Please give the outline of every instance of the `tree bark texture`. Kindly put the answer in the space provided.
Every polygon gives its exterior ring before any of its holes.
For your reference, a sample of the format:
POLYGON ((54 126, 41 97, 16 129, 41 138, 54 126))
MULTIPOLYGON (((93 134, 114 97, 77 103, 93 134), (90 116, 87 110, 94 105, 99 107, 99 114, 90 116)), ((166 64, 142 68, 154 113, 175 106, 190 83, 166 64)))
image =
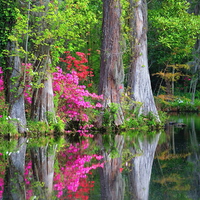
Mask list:
MULTIPOLYGON (((33 93, 31 111, 31 118, 34 119, 47 122, 48 114, 50 112, 53 117, 53 121, 54 119, 54 112, 53 93, 52 76, 50 72, 50 67, 52 63, 51 61, 50 48, 50 44, 52 43, 52 39, 50 38, 51 39, 47 39, 40 44, 39 43, 36 49, 35 47, 35 52, 36 62, 32 65, 34 65, 34 71, 39 73, 40 77, 37 81, 37 85, 43 84, 43 87, 37 88, 34 89, 33 93)), ((48 10, 48 6, 49 0, 41 0, 43 1, 38 1, 34 4, 38 6, 45 5, 44 12, 32 12, 31 15, 32 15, 36 18, 42 18, 48 10)), ((49 29, 47 22, 40 22, 40 24, 35 31, 38 35, 39 36, 41 32, 45 30, 45 29, 49 29)))
POLYGON ((51 147, 47 145, 44 147, 40 147, 31 149, 31 156, 33 172, 34 180, 39 182, 44 183, 44 187, 40 188, 37 188, 40 190, 41 198, 39 199, 50 200, 51 198, 51 196, 53 188, 53 184, 54 168, 54 162, 56 150, 57 147, 55 146, 51 147))
POLYGON ((41 69, 39 69, 38 73, 44 73, 38 83, 39 84, 43 83, 44 87, 42 87, 34 89, 33 93, 31 111, 31 118, 39 121, 43 121, 47 122, 48 114, 52 112, 52 116, 54 116, 54 108, 53 97, 54 97, 53 93, 52 76, 50 72, 49 73, 50 67, 50 56, 47 56, 46 60, 45 60, 44 64, 41 69))
POLYGON ((102 26, 103 32, 103 37, 101 53, 100 79, 99 94, 103 94, 104 99, 103 102, 103 107, 108 108, 110 103, 115 103, 119 105, 119 108, 115 122, 116 126, 122 124, 123 120, 123 115, 122 110, 120 106, 121 94, 123 91, 123 83, 124 75, 122 59, 121 44, 120 45, 121 37, 121 21, 120 23, 121 11, 120 0, 104 0, 103 3, 103 28, 102 26))
POLYGON ((9 104, 9 116, 14 119, 15 119, 19 120, 15 124, 19 132, 21 133, 25 132, 26 128, 25 106, 24 99, 24 88, 23 83, 24 83, 22 70, 21 69, 21 62, 17 52, 15 43, 11 42, 9 42, 7 46, 7 48, 11 53, 15 52, 16 55, 12 56, 9 56, 6 60, 6 65, 10 68, 6 70, 6 74, 4 80, 5 80, 6 96, 7 103, 9 104))
POLYGON ((26 194, 24 178, 25 158, 26 149, 27 143, 26 145, 27 138, 21 137, 20 137, 18 141, 18 145, 16 149, 16 151, 11 153, 9 159, 9 164, 6 170, 5 179, 4 191, 3 196, 3 200, 26 200, 26 194))
POLYGON ((146 115, 151 112, 159 119, 153 96, 152 91, 149 72, 148 66, 147 49, 147 5, 146 0, 130 0, 130 8, 131 12, 130 25, 130 29, 131 51, 132 51, 130 68, 128 80, 128 85, 131 93, 131 97, 136 103, 141 101, 142 105, 139 113, 146 115))
MULTIPOLYGON (((100 171, 101 195, 101 199, 104 200, 123 200, 124 198, 125 184, 124 184, 120 170, 120 168, 122 164, 122 160, 121 156, 123 148, 124 140, 123 136, 117 135, 116 134, 115 139, 116 147, 118 151, 119 155, 119 157, 113 158, 110 157, 109 152, 107 152, 103 151, 104 163, 104 167, 99 169, 100 171)), ((101 143, 102 149, 103 147, 101 143)), ((100 137, 99 142, 101 139, 100 137)))
POLYGON ((138 148, 132 148, 130 149, 133 154, 141 154, 141 155, 134 157, 131 162, 130 177, 129 175, 130 181, 130 192, 132 195, 132 200, 148 200, 149 191, 149 187, 151 175, 152 166, 155 152, 159 138, 160 134, 158 134, 151 140, 153 141, 148 141, 148 139, 146 138, 142 139, 144 140, 138 139, 137 144, 138 142, 138 148))

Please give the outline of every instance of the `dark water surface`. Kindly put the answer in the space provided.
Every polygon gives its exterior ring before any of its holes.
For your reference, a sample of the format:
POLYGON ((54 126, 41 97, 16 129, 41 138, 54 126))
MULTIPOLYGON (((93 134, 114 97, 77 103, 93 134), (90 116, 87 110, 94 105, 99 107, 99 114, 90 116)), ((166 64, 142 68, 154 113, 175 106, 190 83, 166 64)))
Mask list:
POLYGON ((158 200, 162 199, 167 200, 200 200, 200 115, 196 114, 175 114, 170 116, 170 124, 166 127, 166 131, 165 140, 161 135, 160 139, 160 143, 157 148, 154 161, 152 172, 150 187, 149 200, 158 200), (162 140, 166 142, 161 143, 162 140), (173 122, 177 122, 174 125, 173 122))
POLYGON ((154 132, 146 134, 132 131, 118 135, 107 134, 103 135, 97 134, 92 138, 85 129, 78 132, 85 136, 78 138, 69 138, 65 136, 26 137, 11 137, 1 138, 0 153, 0 199, 13 199, 18 200, 39 199, 94 200, 184 200, 200 200, 200 117, 196 114, 187 114, 181 115, 173 114, 170 118, 165 131, 157 133, 154 132))

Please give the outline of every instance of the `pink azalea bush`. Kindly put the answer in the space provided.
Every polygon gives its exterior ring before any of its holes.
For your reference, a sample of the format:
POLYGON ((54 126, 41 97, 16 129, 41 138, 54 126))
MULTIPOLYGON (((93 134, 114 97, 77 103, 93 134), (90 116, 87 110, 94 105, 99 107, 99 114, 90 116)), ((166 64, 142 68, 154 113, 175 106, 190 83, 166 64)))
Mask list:
MULTIPOLYGON (((65 59, 59 59, 63 62, 67 64, 66 69, 68 73, 64 72, 60 67, 57 67, 55 72, 52 73, 53 77, 53 87, 54 95, 57 100, 58 105, 57 106, 57 113, 64 121, 67 119, 71 120, 89 122, 89 117, 87 113, 88 109, 98 109, 103 106, 98 102, 104 97, 98 95, 94 93, 91 93, 87 90, 85 85, 80 85, 79 81, 88 81, 88 77, 93 76, 92 69, 85 65, 88 61, 85 54, 80 52, 76 52, 76 55, 80 58, 78 59, 70 55, 70 52, 64 52, 67 54, 65 59)), ((30 109, 30 105, 32 102, 32 82, 34 74, 33 67, 31 63, 22 63, 21 66, 22 71, 25 77, 24 90, 24 95, 26 103, 28 109, 30 109)), ((4 90, 3 74, 1 75, 3 72, 0 66, 0 92, 4 90)), ((2 101, 5 101, 4 96, 2 101)), ((87 85, 91 85, 91 83, 87 85)))
POLYGON ((99 103, 97 103, 93 105, 90 101, 86 101, 85 98, 90 98, 94 100, 98 100, 102 99, 102 96, 98 96, 97 94, 89 92, 84 85, 79 85, 79 78, 76 71, 72 70, 72 72, 70 73, 64 73, 61 68, 57 67, 57 72, 53 72, 53 86, 54 94, 58 96, 59 102, 60 107, 58 109, 58 113, 67 116, 72 120, 81 120, 87 122, 89 120, 88 116, 85 112, 85 110, 89 108, 92 109, 97 109, 103 106, 99 103))

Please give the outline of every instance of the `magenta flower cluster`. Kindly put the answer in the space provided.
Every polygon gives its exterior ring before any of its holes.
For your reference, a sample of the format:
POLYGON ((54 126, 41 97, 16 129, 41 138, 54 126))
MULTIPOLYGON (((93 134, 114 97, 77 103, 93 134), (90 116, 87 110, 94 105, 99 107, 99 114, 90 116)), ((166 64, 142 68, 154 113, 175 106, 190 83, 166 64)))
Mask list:
POLYGON ((101 94, 101 97, 94 93, 90 93, 87 89, 86 91, 86 86, 82 85, 79 85, 79 78, 76 71, 72 70, 71 73, 64 73, 61 68, 57 67, 57 72, 53 72, 53 88, 55 95, 59 95, 60 105, 58 112, 64 114, 70 118, 70 120, 79 120, 83 121, 88 122, 89 119, 87 113, 86 115, 85 110, 89 108, 94 109, 102 107, 103 106, 99 103, 94 104, 96 105, 92 105, 90 101, 86 101, 85 98, 90 98, 95 100, 99 100, 103 98, 101 94))

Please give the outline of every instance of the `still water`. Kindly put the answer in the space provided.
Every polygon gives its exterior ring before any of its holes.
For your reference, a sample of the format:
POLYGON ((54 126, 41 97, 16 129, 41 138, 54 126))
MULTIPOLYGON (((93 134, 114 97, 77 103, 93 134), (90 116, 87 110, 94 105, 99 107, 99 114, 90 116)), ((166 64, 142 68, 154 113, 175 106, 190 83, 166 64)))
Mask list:
POLYGON ((176 115, 170 115, 169 123, 165 126, 165 131, 157 133, 153 132, 148 134, 131 132, 118 135, 107 134, 103 135, 96 133, 94 137, 88 133, 87 127, 79 131, 83 136, 82 138, 76 137, 57 136, 11 137, 1 138, 0 153, 0 199, 10 199, 14 200, 37 199, 52 200, 56 199, 67 200, 167 200, 200 200, 200 117, 196 114, 192 114, 176 115))
POLYGON ((162 199, 169 200, 200 200, 200 115, 196 114, 175 114, 171 116, 169 121, 171 122, 166 128, 166 134, 160 137, 160 144, 158 144, 157 150, 155 156, 152 172, 150 187, 149 200, 158 200, 162 199), (173 122, 177 122, 174 125, 173 122))

